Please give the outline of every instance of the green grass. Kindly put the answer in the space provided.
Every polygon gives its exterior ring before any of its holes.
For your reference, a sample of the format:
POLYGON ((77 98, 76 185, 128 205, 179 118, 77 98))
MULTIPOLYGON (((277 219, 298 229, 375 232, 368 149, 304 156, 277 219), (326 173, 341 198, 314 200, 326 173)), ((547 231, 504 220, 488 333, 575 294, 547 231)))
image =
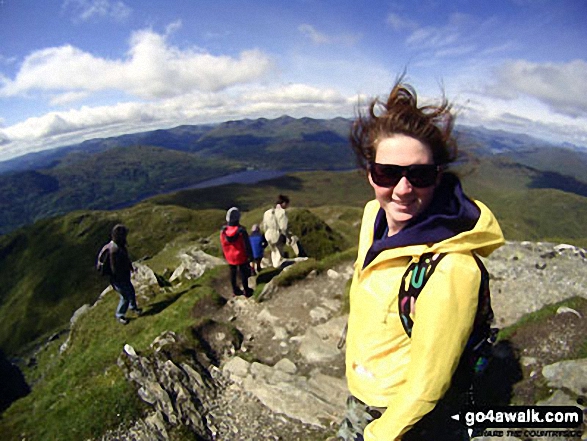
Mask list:
MULTIPOLYGON (((225 268, 222 266, 208 272, 186 289, 181 286, 163 289, 146 304, 141 304, 145 314, 125 326, 118 324, 113 316, 118 300, 116 293, 110 292, 78 321, 72 330, 69 348, 64 354, 59 354, 59 348, 65 339, 65 335, 43 347, 36 355, 37 365, 23 368, 28 382, 33 385, 31 394, 13 404, 0 418, 0 430, 8 439, 47 440, 76 440, 94 437, 140 416, 146 407, 137 397, 136 390, 127 381, 115 363, 124 345, 129 343, 138 353, 149 351, 149 346, 155 337, 168 330, 190 337, 192 329, 207 318, 193 318, 193 306, 201 299, 214 299, 217 295, 212 288, 225 268)), ((313 269, 320 273, 340 263, 355 259, 356 248, 330 255, 321 260, 311 259, 277 275, 276 271, 271 274, 282 287, 307 276, 313 269)), ((170 256, 170 249, 164 249, 160 254, 170 256)), ((158 253, 151 261, 164 260, 158 253)), ((267 276, 272 271, 264 271, 267 276)), ((178 435, 182 439, 189 439, 178 435)))
POLYGON ((297 263, 297 264, 286 271, 283 271, 274 279, 277 286, 288 286, 292 285, 296 282, 305 278, 313 271, 320 274, 342 263, 356 260, 357 248, 355 247, 323 257, 323 259, 319 260, 311 258, 305 261, 297 263))
POLYGON ((278 194, 287 194, 291 200, 291 207, 313 208, 326 206, 363 207, 366 202, 372 198, 373 190, 369 185, 365 176, 357 171, 339 172, 322 172, 299 172, 261 182, 254 185, 231 184, 211 189, 198 189, 181 191, 176 193, 154 197, 149 201, 155 204, 180 206, 193 209, 218 208, 226 210, 234 205, 244 211, 260 210, 259 222, 264 210, 274 206, 278 194))
POLYGON ((471 175, 463 177, 463 187, 468 195, 485 203, 497 217, 506 239, 511 240, 547 241, 567 243, 587 248, 587 225, 584 221, 587 217, 587 197, 550 188, 538 189, 530 188, 539 173, 521 165, 497 158, 484 160, 471 175))
POLYGON ((9 439, 48 440, 79 440, 97 436, 139 416, 146 406, 137 398, 136 389, 126 381, 116 363, 124 344, 129 344, 139 352, 149 351, 148 347, 155 337, 165 331, 170 330, 181 334, 198 322, 188 314, 198 299, 215 295, 208 283, 212 276, 206 275, 193 288, 169 292, 163 291, 147 304, 140 305, 145 309, 145 315, 124 326, 117 323, 113 316, 119 297, 113 292, 108 295, 77 322, 72 332, 70 347, 63 355, 59 355, 58 350, 61 340, 53 342, 39 354, 37 367, 25 369, 27 380, 35 383, 31 394, 13 404, 0 419, 0 432, 9 439), (156 310, 157 314, 150 314, 149 310, 156 310), (167 305, 159 311, 161 304, 167 305))

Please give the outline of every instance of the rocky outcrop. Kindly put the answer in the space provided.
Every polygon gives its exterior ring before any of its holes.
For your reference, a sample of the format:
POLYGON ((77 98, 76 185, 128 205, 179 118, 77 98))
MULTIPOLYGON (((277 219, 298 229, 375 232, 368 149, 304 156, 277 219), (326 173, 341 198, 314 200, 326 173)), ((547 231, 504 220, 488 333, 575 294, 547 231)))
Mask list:
MULTIPOLYGON (((210 407, 213 402, 218 388, 218 380, 214 380, 211 374, 215 370, 208 370, 198 363, 195 357, 187 357, 183 360, 172 360, 173 354, 185 354, 186 343, 173 332, 166 332, 154 340, 150 347, 152 351, 149 355, 138 355, 132 346, 126 345, 118 360, 118 364, 125 374, 126 378, 137 386, 140 398, 154 407, 156 421, 163 421, 172 427, 184 425, 203 439, 212 439, 217 430, 212 421, 207 421, 207 417, 210 413, 210 407)), ((156 424, 157 432, 153 434, 158 439, 166 439, 166 430, 160 430, 164 425, 156 424)))
POLYGON ((492 302, 498 326, 503 327, 508 326, 516 322, 525 314, 536 311, 548 304, 555 303, 576 296, 587 298, 587 256, 585 250, 570 245, 533 242, 510 242, 497 250, 485 261, 491 277, 491 288, 492 302))
MULTIPOLYGON (((198 361, 196 354, 185 339, 171 332, 166 332, 154 340, 148 353, 139 354, 129 345, 125 346, 118 360, 118 364, 128 380, 136 386, 141 399, 152 406, 153 411, 130 427, 111 432, 102 437, 102 441, 126 440, 143 441, 172 439, 171 433, 181 427, 186 427, 200 440, 250 440, 257 439, 280 440, 297 440, 320 439, 323 430, 287 416, 287 412, 281 412, 262 403, 258 398, 272 396, 271 386, 267 383, 263 393, 263 374, 254 375, 259 382, 252 381, 251 391, 239 386, 247 378, 240 379, 239 375, 265 371, 280 372, 283 376, 292 375, 292 381, 296 381, 294 374, 287 374, 293 367, 284 362, 273 368, 257 364, 254 368, 242 359, 236 358, 225 367, 226 375, 213 365, 206 366, 198 361)), ((322 377, 318 376, 307 384, 307 391, 316 390, 327 385, 322 377)), ((298 380, 287 389, 292 393, 299 384, 298 380)), ((304 402, 297 400, 297 408, 304 407, 304 402)), ((317 403, 316 409, 327 403, 317 403)), ((302 393, 297 398, 306 398, 302 393)))
POLYGON ((196 247, 193 247, 181 252, 179 256, 181 260, 181 264, 174 271, 170 278, 170 282, 177 282, 183 279, 191 280, 199 278, 205 271, 214 267, 215 266, 225 264, 224 260, 218 258, 207 254, 196 247))
POLYGON ((576 396, 585 396, 587 393, 587 359, 581 359, 577 360, 568 360, 562 361, 549 365, 543 367, 542 374, 547 381, 549 387, 559 389, 564 388, 576 396))

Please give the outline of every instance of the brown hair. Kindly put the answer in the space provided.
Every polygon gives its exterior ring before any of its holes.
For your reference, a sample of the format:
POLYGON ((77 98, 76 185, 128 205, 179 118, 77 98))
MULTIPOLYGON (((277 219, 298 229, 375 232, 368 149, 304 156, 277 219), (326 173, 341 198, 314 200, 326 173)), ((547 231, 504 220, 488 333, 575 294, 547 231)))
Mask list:
POLYGON ((408 84, 401 83, 404 77, 400 77, 392 89, 386 103, 382 102, 378 99, 373 99, 369 105, 367 114, 362 114, 359 109, 358 115, 351 128, 350 141, 360 167, 365 169, 375 161, 376 145, 382 139, 397 134, 401 134, 415 138, 431 149, 435 165, 445 165, 456 160, 457 154, 457 147, 455 139, 451 135, 454 124, 455 117, 451 112, 451 106, 444 95, 439 105, 431 105, 418 107, 416 91, 408 84), (380 115, 376 115, 376 107, 383 110, 380 115))
POLYGON ((276 204, 280 205, 284 203, 289 204, 290 202, 290 200, 288 196, 281 194, 279 194, 277 200, 276 204))

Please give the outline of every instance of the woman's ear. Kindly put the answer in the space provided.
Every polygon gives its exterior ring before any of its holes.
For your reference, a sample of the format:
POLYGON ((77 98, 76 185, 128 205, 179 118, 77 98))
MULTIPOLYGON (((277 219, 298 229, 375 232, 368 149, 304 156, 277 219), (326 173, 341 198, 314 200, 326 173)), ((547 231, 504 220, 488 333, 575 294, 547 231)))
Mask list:
POLYGON ((371 173, 368 169, 367 171, 367 175, 370 185, 374 188, 376 188, 376 184, 374 183, 372 179, 371 173))

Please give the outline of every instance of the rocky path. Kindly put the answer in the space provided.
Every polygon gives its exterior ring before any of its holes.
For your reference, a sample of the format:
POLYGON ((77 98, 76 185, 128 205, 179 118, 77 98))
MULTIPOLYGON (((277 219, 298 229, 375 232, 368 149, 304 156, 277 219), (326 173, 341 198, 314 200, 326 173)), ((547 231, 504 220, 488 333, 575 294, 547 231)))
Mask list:
POLYGON ((229 298, 228 303, 216 315, 215 320, 232 323, 243 335, 243 344, 235 353, 223 360, 221 368, 234 384, 234 389, 239 389, 255 397, 274 413, 289 417, 323 431, 323 440, 336 426, 342 417, 347 392, 344 377, 344 353, 337 346, 347 318, 340 314, 345 287, 352 274, 352 265, 348 263, 329 270, 322 274, 313 274, 293 285, 272 290, 271 298, 258 303, 243 297, 233 297, 227 288, 218 287, 221 293, 229 298))

